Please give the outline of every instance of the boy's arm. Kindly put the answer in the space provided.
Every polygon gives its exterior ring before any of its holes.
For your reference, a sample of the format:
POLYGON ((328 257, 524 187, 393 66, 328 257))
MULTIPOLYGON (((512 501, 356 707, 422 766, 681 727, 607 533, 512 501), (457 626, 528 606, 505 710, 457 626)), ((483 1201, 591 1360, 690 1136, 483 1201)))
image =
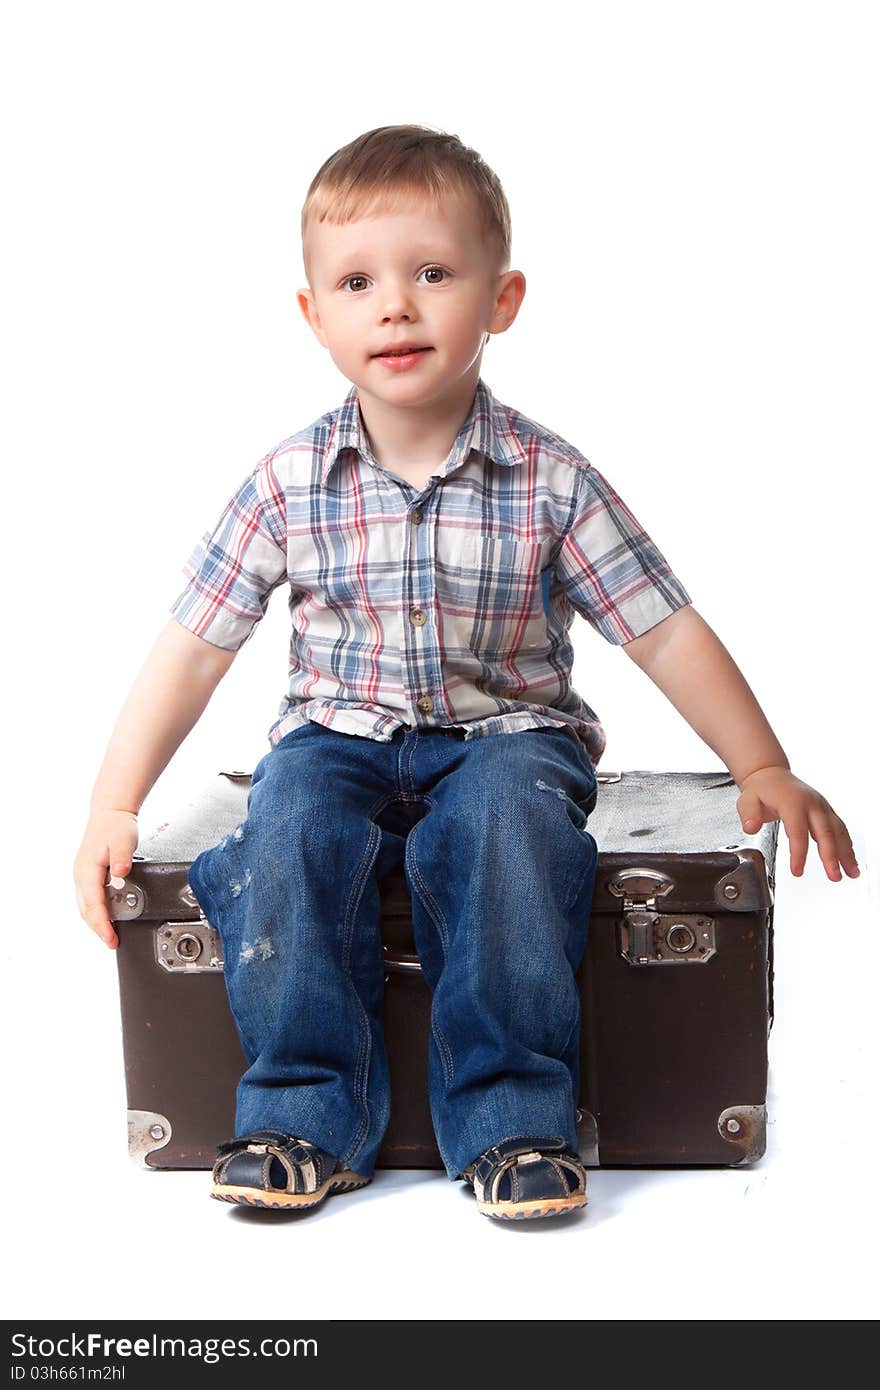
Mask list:
POLYGON ((629 657, 645 672, 710 748, 721 758, 742 791, 736 806, 746 833, 755 833, 764 822, 781 819, 789 840, 792 874, 801 875, 812 835, 829 879, 840 880, 839 864, 853 878, 860 874, 847 827, 820 793, 793 775, 784 752, 745 679, 721 641, 690 604, 686 605, 623 647, 629 657))
POLYGON ((148 793, 203 712, 219 682, 238 654, 200 639, 172 617, 160 633, 128 695, 114 729, 91 795, 89 820, 74 868, 80 914, 109 947, 119 944, 106 907, 105 889, 107 870, 120 877, 129 871, 137 839, 137 815, 148 793))
POLYGON ((130 691, 114 729, 91 796, 91 810, 112 808, 137 814, 153 785, 204 711, 217 685, 238 654, 200 639, 172 617, 160 633, 130 691))

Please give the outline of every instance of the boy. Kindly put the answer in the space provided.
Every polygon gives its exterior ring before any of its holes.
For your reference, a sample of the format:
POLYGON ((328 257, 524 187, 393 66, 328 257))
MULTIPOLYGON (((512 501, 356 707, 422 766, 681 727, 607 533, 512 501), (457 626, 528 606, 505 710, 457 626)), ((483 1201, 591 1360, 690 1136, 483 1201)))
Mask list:
POLYGON ((343 405, 271 450, 247 478, 189 560, 186 585, 120 717, 92 796, 91 814, 75 869, 81 914, 110 947, 118 944, 103 899, 104 875, 129 872, 140 805, 264 612, 271 590, 288 579, 293 630, 289 688, 252 781, 245 823, 193 862, 189 884, 222 940, 229 1000, 249 1066, 238 1084, 235 1137, 220 1145, 211 1194, 224 1201, 292 1209, 370 1182, 390 1107, 381 1013, 383 981, 378 880, 402 859, 412 896, 414 937, 432 996, 429 1081, 432 1116, 447 1176, 471 1182, 480 1212, 502 1218, 559 1215, 587 1202, 575 1125, 579 1007, 574 976, 585 946, 598 846, 586 829, 605 737, 596 714, 571 687, 569 630, 575 610, 629 654, 724 762, 742 791, 737 806, 747 834, 778 817, 790 838, 792 872, 801 874, 811 834, 830 878, 859 873, 847 829, 820 794, 797 779, 741 674, 651 540, 607 481, 569 443, 496 401, 479 374, 484 343, 513 324, 526 289, 523 274, 510 268, 510 212, 496 175, 456 138, 413 125, 374 129, 335 153, 314 176, 302 213, 303 253, 309 287, 297 296, 308 323, 352 387, 343 405), (421 813, 407 835, 393 815, 402 802, 421 813))

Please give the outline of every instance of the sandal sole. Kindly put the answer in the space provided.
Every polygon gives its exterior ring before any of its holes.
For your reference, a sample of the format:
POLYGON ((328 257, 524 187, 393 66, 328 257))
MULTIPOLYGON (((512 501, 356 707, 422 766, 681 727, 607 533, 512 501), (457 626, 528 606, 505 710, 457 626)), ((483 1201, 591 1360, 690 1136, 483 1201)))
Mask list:
POLYGON ((314 1207, 334 1193, 348 1192, 368 1185, 373 1179, 362 1177, 349 1171, 333 1175, 313 1193, 296 1194, 242 1186, 214 1184, 210 1196, 218 1200, 247 1206, 281 1210, 293 1210, 314 1207))
POLYGON ((500 1202, 492 1203, 477 1201, 478 1210, 483 1214, 493 1218, 507 1220, 530 1219, 563 1215, 587 1206, 586 1194, 575 1194, 571 1199, 545 1199, 526 1202, 500 1202))

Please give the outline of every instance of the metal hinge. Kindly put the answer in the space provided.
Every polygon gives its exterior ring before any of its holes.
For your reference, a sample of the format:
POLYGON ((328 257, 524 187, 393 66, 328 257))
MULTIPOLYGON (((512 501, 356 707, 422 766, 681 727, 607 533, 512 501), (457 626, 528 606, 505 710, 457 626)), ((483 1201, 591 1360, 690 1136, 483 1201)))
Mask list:
POLYGON ((610 893, 622 899, 622 919, 619 925, 619 952, 632 966, 707 963, 716 953, 716 920, 704 914, 661 913, 656 902, 674 888, 673 880, 663 873, 646 868, 619 871, 608 885, 610 893))

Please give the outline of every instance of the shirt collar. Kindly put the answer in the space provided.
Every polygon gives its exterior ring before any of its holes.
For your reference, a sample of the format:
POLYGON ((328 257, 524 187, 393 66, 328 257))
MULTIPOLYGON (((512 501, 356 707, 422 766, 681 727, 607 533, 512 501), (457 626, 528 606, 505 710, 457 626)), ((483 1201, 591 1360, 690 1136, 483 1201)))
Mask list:
MULTIPOLYGON (((464 462, 474 449, 485 459, 509 466, 522 462, 527 455, 512 426, 507 409, 495 400, 487 384, 480 377, 469 413, 459 430, 448 462, 444 470, 444 476, 464 462)), ((321 473, 321 486, 325 485, 335 462, 344 450, 352 449, 365 458, 372 457, 363 431, 356 385, 352 387, 338 411, 325 449, 321 473)))

